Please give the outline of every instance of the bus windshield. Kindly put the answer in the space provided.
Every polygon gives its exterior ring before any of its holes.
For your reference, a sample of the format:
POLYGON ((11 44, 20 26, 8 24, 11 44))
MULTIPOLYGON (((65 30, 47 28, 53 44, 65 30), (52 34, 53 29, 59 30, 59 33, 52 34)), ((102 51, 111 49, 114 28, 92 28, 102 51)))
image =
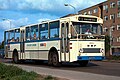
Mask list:
POLYGON ((73 22, 73 26, 74 30, 78 33, 76 34, 86 34, 86 31, 88 34, 88 32, 92 34, 101 35, 102 33, 102 26, 100 24, 90 23, 83 23, 77 22, 73 22))

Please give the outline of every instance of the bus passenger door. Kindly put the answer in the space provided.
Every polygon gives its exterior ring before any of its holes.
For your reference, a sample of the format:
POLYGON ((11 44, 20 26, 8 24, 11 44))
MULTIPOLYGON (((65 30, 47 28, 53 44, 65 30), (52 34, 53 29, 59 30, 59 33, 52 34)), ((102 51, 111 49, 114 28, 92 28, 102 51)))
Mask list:
POLYGON ((24 30, 21 30, 20 34, 21 36, 20 41, 21 39, 20 46, 20 59, 23 59, 24 57, 24 49, 25 51, 24 42, 24 37, 25 33, 24 35, 24 30))
POLYGON ((68 45, 69 41, 68 39, 69 27, 69 23, 67 22, 68 23, 65 22, 61 24, 62 38, 62 44, 61 42, 62 46, 62 61, 69 61, 69 47, 68 49, 69 43, 68 45))

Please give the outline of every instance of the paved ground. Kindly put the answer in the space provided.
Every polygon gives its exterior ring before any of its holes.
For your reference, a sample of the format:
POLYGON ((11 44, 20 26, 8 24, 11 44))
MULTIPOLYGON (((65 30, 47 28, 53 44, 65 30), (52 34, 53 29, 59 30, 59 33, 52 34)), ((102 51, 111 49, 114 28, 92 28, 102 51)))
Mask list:
MULTIPOLYGON (((76 80, 120 80, 120 63, 112 62, 105 62, 97 61, 93 61, 89 63, 87 67, 81 67, 77 64, 63 64, 62 67, 57 68, 48 66, 47 65, 46 63, 42 64, 29 63, 17 64, 18 65, 14 64, 14 65, 18 66, 28 71, 34 71, 40 74, 51 75, 58 77, 67 78, 67 79, 76 80)), ((5 62, 7 62, 7 64, 11 64, 13 65, 9 60, 7 61, 2 60, 5 62)))

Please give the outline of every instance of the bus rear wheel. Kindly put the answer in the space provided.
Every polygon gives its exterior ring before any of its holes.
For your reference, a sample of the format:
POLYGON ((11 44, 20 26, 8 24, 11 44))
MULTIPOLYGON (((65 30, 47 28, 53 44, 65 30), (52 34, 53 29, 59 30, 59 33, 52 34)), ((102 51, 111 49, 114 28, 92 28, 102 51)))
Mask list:
POLYGON ((18 55, 15 51, 15 53, 13 53, 13 62, 17 64, 18 63, 19 63, 18 55))
POLYGON ((89 61, 87 60, 83 61, 79 61, 77 62, 81 65, 80 66, 84 67, 87 66, 87 65, 89 61))
POLYGON ((51 53, 52 55, 51 51, 48 56, 48 65, 50 65, 51 67, 52 63, 52 57, 51 53))

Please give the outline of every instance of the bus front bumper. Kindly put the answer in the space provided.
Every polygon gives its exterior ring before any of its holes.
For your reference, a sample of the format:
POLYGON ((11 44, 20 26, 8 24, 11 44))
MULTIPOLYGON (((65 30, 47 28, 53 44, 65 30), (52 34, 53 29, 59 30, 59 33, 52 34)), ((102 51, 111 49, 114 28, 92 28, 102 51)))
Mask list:
POLYGON ((78 55, 77 60, 104 60, 105 58, 105 56, 79 56, 78 55))

